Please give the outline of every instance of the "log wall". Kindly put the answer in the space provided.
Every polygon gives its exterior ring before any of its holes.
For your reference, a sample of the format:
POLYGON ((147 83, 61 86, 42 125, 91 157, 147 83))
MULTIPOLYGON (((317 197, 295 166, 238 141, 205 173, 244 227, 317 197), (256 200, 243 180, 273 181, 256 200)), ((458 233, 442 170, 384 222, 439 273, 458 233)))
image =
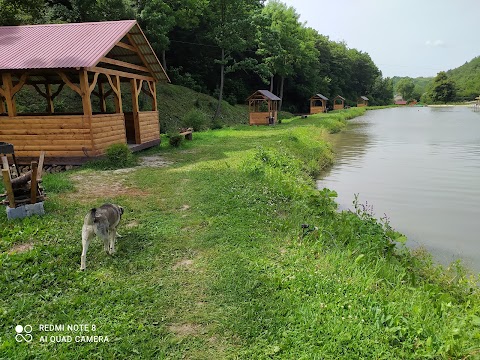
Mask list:
POLYGON ((140 139, 142 144, 149 141, 156 140, 160 139, 160 132, 158 112, 156 111, 143 111, 138 113, 139 119, 140 139))
POLYGON ((323 106, 312 106, 310 109, 310 113, 313 114, 321 113, 325 112, 325 107, 323 106))
POLYGON ((344 109, 344 105, 343 103, 341 104, 334 104, 334 110, 344 109))
POLYGON ((91 155, 99 155, 103 154, 108 146, 117 143, 125 144, 126 140, 125 121, 123 113, 117 113, 113 114, 101 114, 92 116, 92 137, 94 149, 94 154, 88 154, 91 155))
MULTIPOLYGON (((269 125, 269 112, 251 112, 249 116, 249 124, 252 125, 269 125)), ((274 113, 275 120, 275 124, 277 121, 277 115, 278 114, 274 113)))
POLYGON ((81 115, 70 115, 64 116, 60 115, 58 116, 22 116, 8 117, 0 116, 0 140, 14 144, 15 156, 22 157, 39 157, 41 150, 45 151, 45 157, 85 157, 84 150, 88 152, 93 151, 89 117, 81 115))

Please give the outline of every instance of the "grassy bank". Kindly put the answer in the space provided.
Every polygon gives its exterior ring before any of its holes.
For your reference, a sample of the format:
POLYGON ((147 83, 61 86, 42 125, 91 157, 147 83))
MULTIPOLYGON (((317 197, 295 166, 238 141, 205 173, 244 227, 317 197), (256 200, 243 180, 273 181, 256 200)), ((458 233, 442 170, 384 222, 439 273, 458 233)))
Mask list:
POLYGON ((332 148, 324 141, 326 134, 340 131, 348 118, 363 114, 364 108, 351 110, 292 119, 274 127, 238 127, 194 134, 194 140, 175 150, 165 144, 146 153, 154 160, 162 160, 165 166, 101 172, 90 169, 49 176, 44 181, 49 196, 44 217, 7 222, 3 213, 0 218, 1 285, 0 306, 0 359, 83 359, 87 358, 124 359, 151 358, 188 359, 337 359, 478 358, 480 338, 480 299, 478 291, 462 274, 461 269, 446 270, 434 267, 426 255, 413 256, 393 243, 405 240, 384 222, 377 222, 360 203, 356 213, 337 213, 333 191, 316 191, 312 177, 333 161, 332 148), (79 272, 81 224, 88 209, 105 201, 113 201, 125 207, 116 256, 108 257, 97 239, 89 249, 86 272, 79 272), (39 330, 42 324, 89 324, 89 331, 39 330), (28 343, 15 341, 15 326, 19 325, 32 325, 33 342, 28 343), (74 342, 79 335, 108 336, 108 343, 74 342))

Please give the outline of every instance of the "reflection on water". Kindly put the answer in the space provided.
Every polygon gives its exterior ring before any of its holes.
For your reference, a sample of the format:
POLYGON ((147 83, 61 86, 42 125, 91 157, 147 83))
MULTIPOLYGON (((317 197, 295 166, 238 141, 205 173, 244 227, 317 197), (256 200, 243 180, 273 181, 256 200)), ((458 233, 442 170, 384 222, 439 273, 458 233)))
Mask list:
POLYGON ((433 108, 417 108, 413 107, 368 111, 365 116, 352 120, 348 129, 331 137, 337 156, 336 164, 318 180, 318 188, 326 187, 337 191, 339 195, 337 200, 341 208, 351 208, 354 194, 358 193, 360 202, 372 204, 378 218, 386 214, 395 228, 408 236, 410 244, 419 244, 425 246, 443 263, 447 263, 460 256, 473 269, 480 272, 480 114, 465 107, 433 108))

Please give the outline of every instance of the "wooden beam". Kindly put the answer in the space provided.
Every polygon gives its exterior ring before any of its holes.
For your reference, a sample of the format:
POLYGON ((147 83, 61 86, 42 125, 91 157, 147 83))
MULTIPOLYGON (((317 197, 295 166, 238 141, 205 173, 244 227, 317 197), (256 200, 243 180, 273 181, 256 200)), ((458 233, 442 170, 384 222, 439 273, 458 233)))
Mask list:
POLYGON ((107 74, 106 76, 113 91, 115 95, 114 102, 115 100, 115 105, 116 113, 121 113, 123 112, 122 103, 121 91, 120 82, 120 78, 118 75, 113 78, 113 81, 111 77, 111 76, 107 74))
MULTIPOLYGON (((156 87, 155 82, 151 81, 153 82, 148 81, 150 82, 147 82, 150 94, 149 95, 152 99, 152 111, 157 111, 157 106, 156 91, 156 87)), ((143 87, 142 90, 143 92, 143 87)))
POLYGON ((101 62, 117 66, 124 67, 130 69, 146 72, 146 73, 150 73, 150 70, 146 67, 126 62, 105 57, 102 57, 99 62, 101 62))
POLYGON ((28 73, 26 72, 21 75, 21 76, 18 83, 12 88, 12 92, 11 95, 14 96, 17 92, 21 90, 21 89, 25 83, 27 79, 28 75, 28 73))
POLYGON ((99 67, 91 67, 86 70, 88 70, 94 72, 98 72, 107 75, 111 75, 118 76, 116 75, 129 79, 140 79, 148 81, 155 81, 154 77, 130 73, 116 70, 99 67))
POLYGON ((10 179, 10 174, 9 170, 3 169, 2 170, 2 174, 5 187, 10 208, 16 208, 14 195, 11 182, 10 179))
POLYGON ((3 91, 2 97, 4 95, 6 102, 8 115, 9 117, 13 117, 17 115, 16 109, 16 105, 13 96, 13 89, 12 78, 11 73, 2 73, 3 91))
POLYGON ((81 92, 80 94, 82 98, 83 111, 85 116, 91 117, 93 114, 90 96, 90 89, 88 81, 88 74, 86 70, 82 70, 81 72, 80 70, 80 86, 81 92))
POLYGON ((54 112, 54 106, 52 94, 51 84, 45 84, 47 98, 47 112, 53 114, 54 112))
POLYGON ((45 151, 41 151, 40 153, 38 165, 38 171, 37 176, 39 182, 42 178, 43 171, 43 167, 45 156, 45 151))
POLYGON ((82 90, 72 82, 70 80, 65 73, 61 72, 58 72, 58 74, 67 86, 81 96, 82 96, 82 90))
POLYGON ((117 43, 116 46, 118 46, 122 48, 127 49, 133 52, 137 53, 137 49, 133 46, 122 42, 121 41, 117 43))
POLYGON ((135 79, 131 79, 130 84, 131 82, 132 104, 132 109, 134 126, 135 136, 135 141, 136 145, 141 143, 140 130, 139 115, 139 111, 138 96, 140 91, 138 85, 137 80, 135 79))
MULTIPOLYGON (((154 73, 151 69, 149 63, 146 59, 141 51, 138 47, 134 40, 132 35, 129 33, 127 33, 126 36, 129 41, 136 49, 138 54, 142 61, 149 69, 148 73, 152 74, 154 73)), ((144 37, 143 33, 142 34, 144 37)), ((162 68, 163 70, 163 67, 162 68)))
POLYGON ((31 189, 30 200, 31 204, 35 204, 36 203, 37 195, 37 177, 38 165, 36 161, 32 161, 34 162, 31 162, 32 175, 31 180, 31 189))
POLYGON ((99 82, 98 85, 98 96, 100 100, 100 111, 104 113, 106 112, 106 102, 105 97, 106 99, 104 88, 104 84, 103 82, 99 82))

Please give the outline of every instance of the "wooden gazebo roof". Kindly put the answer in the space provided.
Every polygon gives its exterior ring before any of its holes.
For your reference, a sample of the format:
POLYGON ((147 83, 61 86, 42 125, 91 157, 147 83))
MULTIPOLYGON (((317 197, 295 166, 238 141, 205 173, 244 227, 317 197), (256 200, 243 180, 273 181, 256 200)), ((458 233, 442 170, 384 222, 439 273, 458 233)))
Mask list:
POLYGON ((267 100, 278 101, 282 100, 280 98, 269 91, 267 90, 258 90, 246 99, 249 100, 267 100))
POLYGON ((340 95, 338 95, 333 99, 337 99, 338 98, 344 101, 347 100, 345 98, 340 95))
POLYGON ((120 74, 125 71, 138 78, 152 77, 156 81, 169 81, 168 77, 142 31, 135 20, 82 23, 15 26, 0 27, 0 70, 21 71, 28 71, 31 82, 35 73, 43 72, 48 69, 53 71, 82 68, 88 71, 95 72, 99 66, 120 74))
POLYGON ((361 99, 365 101, 369 101, 369 99, 365 96, 360 96, 359 99, 361 99))
POLYGON ((322 100, 329 100, 328 98, 321 94, 314 94, 316 95, 312 96, 312 99, 317 98, 321 99, 322 100))

